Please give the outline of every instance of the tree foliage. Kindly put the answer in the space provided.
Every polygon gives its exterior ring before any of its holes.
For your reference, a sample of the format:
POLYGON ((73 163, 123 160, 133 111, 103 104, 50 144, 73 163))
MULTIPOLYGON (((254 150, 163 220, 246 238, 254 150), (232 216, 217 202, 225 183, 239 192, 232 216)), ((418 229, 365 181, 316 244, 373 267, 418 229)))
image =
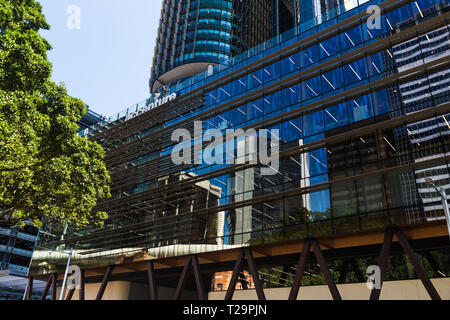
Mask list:
POLYGON ((105 213, 95 211, 97 199, 110 197, 109 188, 110 178, 103 160, 104 152, 98 144, 78 136, 77 132, 79 128, 77 123, 86 112, 85 104, 81 100, 69 97, 64 86, 51 82, 51 64, 47 58, 47 52, 52 47, 39 33, 40 29, 50 29, 42 12, 42 6, 35 0, 0 0, 0 219, 3 225, 14 226, 23 226, 27 220, 37 227, 41 226, 42 221, 67 223, 77 228, 83 227, 90 223, 101 224, 106 217, 105 213))

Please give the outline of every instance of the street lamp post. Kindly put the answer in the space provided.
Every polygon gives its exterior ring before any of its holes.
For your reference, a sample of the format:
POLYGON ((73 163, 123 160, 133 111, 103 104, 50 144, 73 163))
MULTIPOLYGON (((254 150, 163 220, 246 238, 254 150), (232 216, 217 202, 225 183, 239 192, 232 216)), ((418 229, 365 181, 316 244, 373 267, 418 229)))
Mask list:
POLYGON ((445 188, 438 188, 435 184, 432 178, 426 178, 426 180, 427 184, 431 185, 440 195, 442 200, 442 203, 444 208, 445 216, 447 223, 448 230, 449 232, 449 237, 450 235, 450 212, 448 204, 446 191, 445 188))
POLYGON ((72 256, 73 252, 73 249, 71 249, 69 255, 69 257, 67 263, 64 277, 62 286, 61 288, 60 299, 62 302, 63 298, 64 292, 66 284, 68 273, 68 269, 69 269, 72 256))

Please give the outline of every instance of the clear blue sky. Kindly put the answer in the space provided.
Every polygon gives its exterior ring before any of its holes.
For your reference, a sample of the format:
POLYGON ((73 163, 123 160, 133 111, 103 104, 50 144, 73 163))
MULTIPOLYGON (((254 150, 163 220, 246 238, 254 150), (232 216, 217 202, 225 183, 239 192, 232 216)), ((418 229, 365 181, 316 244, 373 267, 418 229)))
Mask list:
POLYGON ((51 26, 50 31, 40 32, 53 47, 48 56, 53 65, 53 82, 64 82, 70 95, 81 99, 95 111, 104 115, 109 116, 149 97, 149 89, 148 84, 161 8, 162 0, 38 0, 42 5, 47 21, 51 26), (71 15, 66 12, 71 5, 77 5, 80 9, 80 29, 68 29, 67 21, 71 15))

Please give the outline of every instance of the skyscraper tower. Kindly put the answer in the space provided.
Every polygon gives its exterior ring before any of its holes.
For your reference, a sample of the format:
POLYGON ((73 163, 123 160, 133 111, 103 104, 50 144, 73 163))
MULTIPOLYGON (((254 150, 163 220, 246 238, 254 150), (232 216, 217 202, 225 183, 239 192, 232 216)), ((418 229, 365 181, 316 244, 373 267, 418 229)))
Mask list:
POLYGON ((188 0, 177 1, 173 0, 163 0, 163 5, 153 64, 150 81, 150 91, 154 93, 164 86, 207 70, 211 66, 223 63, 242 52, 271 38, 277 34, 287 30, 295 25, 298 0, 188 0))

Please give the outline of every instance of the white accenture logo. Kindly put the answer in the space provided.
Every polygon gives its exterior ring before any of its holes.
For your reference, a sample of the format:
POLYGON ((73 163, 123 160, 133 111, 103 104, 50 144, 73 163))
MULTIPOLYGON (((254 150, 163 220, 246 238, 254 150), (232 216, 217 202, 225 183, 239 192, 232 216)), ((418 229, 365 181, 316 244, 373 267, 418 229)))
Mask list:
POLYGON ((156 93, 154 96, 154 102, 153 102, 142 108, 134 112, 128 114, 126 117, 125 121, 127 121, 140 115, 155 108, 163 105, 177 98, 177 94, 173 93, 162 98, 160 93, 156 93))

